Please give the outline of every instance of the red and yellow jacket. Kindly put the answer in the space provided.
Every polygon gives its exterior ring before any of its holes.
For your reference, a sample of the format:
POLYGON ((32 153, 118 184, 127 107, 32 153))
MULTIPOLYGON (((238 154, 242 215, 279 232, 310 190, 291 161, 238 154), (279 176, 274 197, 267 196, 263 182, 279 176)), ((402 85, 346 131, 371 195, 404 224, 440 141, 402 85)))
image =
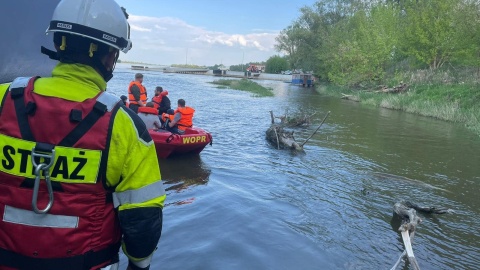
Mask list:
MULTIPOLYGON (((120 99, 105 92, 106 84, 102 77, 92 68, 84 65, 59 63, 53 70, 52 77, 35 79, 19 78, 11 84, 0 85, 0 145, 4 161, 0 163, 0 224, 0 269, 4 266, 22 269, 96 269, 115 262, 120 244, 132 264, 148 266, 159 239, 162 225, 162 209, 166 196, 162 183, 154 145, 143 123, 135 113, 122 105, 120 99), (32 209, 32 198, 35 188, 35 176, 32 154, 51 154, 55 153, 53 158, 44 157, 37 162, 52 163, 48 170, 54 200, 51 208, 47 213, 37 214, 32 209), (72 88, 76 91, 64 91, 72 88)), ((38 209, 44 209, 49 199, 44 171, 38 186, 38 209)))

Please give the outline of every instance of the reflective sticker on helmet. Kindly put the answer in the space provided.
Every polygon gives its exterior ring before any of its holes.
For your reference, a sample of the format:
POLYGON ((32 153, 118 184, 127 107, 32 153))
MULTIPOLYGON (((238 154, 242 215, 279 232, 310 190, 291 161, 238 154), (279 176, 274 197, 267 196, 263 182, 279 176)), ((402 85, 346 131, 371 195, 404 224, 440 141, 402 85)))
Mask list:
POLYGON ((106 40, 108 40, 115 43, 117 42, 117 39, 116 38, 106 34, 103 34, 102 38, 106 40))
MULTIPOLYGON (((55 146, 55 160, 49 171, 51 180, 66 183, 73 183, 96 184, 100 166, 102 151, 98 150, 89 150, 76 148, 55 146)), ((34 169, 31 159, 32 148, 35 147, 36 143, 0 134, 0 149, 1 155, 0 164, 0 171, 7 174, 29 178, 35 178, 34 169)))
POLYGON ((61 23, 57 23, 57 27, 60 28, 71 30, 72 29, 72 25, 71 24, 61 23))

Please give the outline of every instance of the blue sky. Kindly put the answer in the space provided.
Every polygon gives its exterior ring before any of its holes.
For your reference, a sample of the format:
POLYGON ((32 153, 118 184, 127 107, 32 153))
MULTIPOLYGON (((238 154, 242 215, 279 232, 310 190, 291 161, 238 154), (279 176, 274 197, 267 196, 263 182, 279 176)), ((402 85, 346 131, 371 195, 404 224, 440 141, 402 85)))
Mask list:
POLYGON ((120 59, 145 62, 157 64, 184 64, 211 65, 221 62, 226 65, 236 64, 253 61, 262 61, 279 52, 274 51, 275 38, 281 30, 288 26, 291 22, 299 16, 299 9, 306 5, 311 6, 316 0, 245 1, 195 0, 160 1, 156 0, 116 0, 120 5, 125 7, 131 16, 129 20, 132 28, 131 36, 133 43, 133 48, 127 55, 121 55, 120 59))

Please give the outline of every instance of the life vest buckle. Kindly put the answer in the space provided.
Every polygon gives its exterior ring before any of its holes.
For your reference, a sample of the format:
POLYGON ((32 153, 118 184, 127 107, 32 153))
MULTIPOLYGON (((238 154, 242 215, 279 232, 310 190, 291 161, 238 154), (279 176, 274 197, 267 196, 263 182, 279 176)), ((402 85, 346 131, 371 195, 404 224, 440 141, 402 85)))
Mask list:
POLYGON ((31 156, 32 163, 35 169, 35 179, 33 192, 32 199, 32 208, 35 213, 40 214, 46 214, 50 210, 53 205, 54 197, 49 171, 49 168, 54 164, 55 156, 55 151, 52 146, 48 151, 43 149, 39 152, 35 147, 32 149, 31 156), (38 194, 39 188, 42 172, 46 182, 49 197, 49 201, 46 207, 40 210, 38 207, 38 194), (43 162, 39 161, 43 157, 43 162))

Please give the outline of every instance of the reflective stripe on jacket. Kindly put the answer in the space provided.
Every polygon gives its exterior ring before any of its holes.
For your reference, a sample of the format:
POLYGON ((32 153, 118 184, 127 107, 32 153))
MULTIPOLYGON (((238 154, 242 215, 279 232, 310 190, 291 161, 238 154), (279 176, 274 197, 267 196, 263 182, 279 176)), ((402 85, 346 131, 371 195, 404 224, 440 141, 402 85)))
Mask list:
POLYGON ((131 81, 128 88, 128 96, 130 104, 138 104, 138 101, 137 101, 132 93, 131 89, 133 85, 136 85, 140 90, 140 101, 143 101, 141 102, 146 103, 147 99, 147 95, 145 87, 140 83, 137 81, 131 81))
POLYGON ((177 122, 178 128, 178 129, 182 130, 186 130, 187 129, 185 128, 192 127, 193 123, 193 116, 195 111, 193 108, 186 106, 184 107, 178 107, 176 111, 175 109, 175 113, 180 112, 181 114, 181 119, 177 122))

